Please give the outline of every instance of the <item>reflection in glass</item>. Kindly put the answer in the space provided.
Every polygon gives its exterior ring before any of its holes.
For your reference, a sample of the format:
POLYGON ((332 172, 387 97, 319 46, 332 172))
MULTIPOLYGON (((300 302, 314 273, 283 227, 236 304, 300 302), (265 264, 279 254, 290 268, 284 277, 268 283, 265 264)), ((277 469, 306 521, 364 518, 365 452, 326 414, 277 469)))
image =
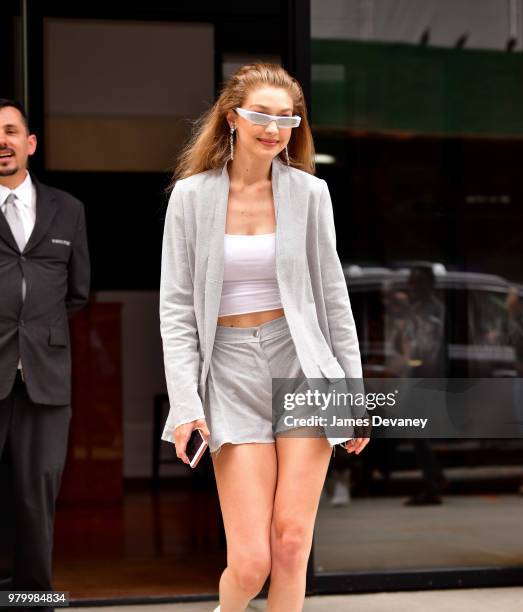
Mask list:
POLYGON ((317 174, 328 182, 333 201, 338 252, 342 261, 357 326, 365 378, 513 378, 514 439, 373 439, 359 456, 337 453, 330 466, 316 524, 314 562, 318 572, 521 565, 523 470, 523 278, 521 270, 523 235, 523 191, 518 160, 523 152, 523 104, 513 104, 521 95, 520 78, 523 56, 510 53, 513 20, 492 22, 487 16, 497 3, 487 2, 480 16, 472 3, 464 3, 459 19, 449 3, 407 1, 399 8, 384 1, 328 3, 311 0, 312 123, 317 155, 317 174), (487 78, 495 97, 484 90, 487 78))
MULTIPOLYGON (((359 458, 337 453, 333 460, 319 510, 315 544, 315 561, 318 571, 367 570, 448 566, 466 564, 508 564, 517 560, 517 548, 522 542, 514 534, 520 532, 520 500, 516 495, 523 471, 518 461, 523 450, 523 439, 505 440, 410 440, 374 438, 359 458), (496 492, 504 510, 500 513, 492 512, 492 494, 496 492), (445 507, 443 514, 437 498, 445 507)), ((493 275, 448 271, 442 265, 424 266, 434 274, 419 273, 419 264, 395 269, 346 265, 345 271, 359 336, 365 377, 490 377, 521 376, 523 336, 522 290, 493 275)), ((521 406, 521 385, 515 385, 514 407, 521 406)))

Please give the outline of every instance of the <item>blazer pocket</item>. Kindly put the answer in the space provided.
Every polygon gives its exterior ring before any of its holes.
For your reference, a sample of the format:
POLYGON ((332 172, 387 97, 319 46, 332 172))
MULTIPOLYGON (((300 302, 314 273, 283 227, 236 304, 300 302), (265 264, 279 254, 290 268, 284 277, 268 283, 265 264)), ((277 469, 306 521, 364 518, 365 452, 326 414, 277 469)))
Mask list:
POLYGON ((49 346, 67 347, 67 333, 63 328, 59 327, 49 327, 49 340, 48 342, 49 346))
POLYGON ((335 382, 341 380, 345 378, 345 374, 343 370, 336 357, 333 356, 325 362, 318 364, 321 371, 324 376, 331 382, 335 382))

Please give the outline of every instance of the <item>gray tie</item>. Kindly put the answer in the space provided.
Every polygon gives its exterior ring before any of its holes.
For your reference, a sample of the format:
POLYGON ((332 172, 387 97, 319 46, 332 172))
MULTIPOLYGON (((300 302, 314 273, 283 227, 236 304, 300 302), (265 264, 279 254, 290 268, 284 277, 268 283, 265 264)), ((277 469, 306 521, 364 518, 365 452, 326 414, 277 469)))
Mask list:
POLYGON ((15 202, 16 196, 14 192, 11 192, 8 196, 4 203, 5 209, 4 207, 5 216, 10 226, 11 230, 21 252, 25 248, 26 242, 24 229, 22 220, 15 202))
MULTIPOLYGON (((15 202, 16 198, 16 194, 14 192, 10 192, 4 203, 4 213, 13 235, 21 252, 25 249, 26 241, 25 234, 22 220, 20 216, 19 211, 15 202)), ((26 282, 24 277, 22 280, 22 297, 25 302, 26 290, 26 282)))

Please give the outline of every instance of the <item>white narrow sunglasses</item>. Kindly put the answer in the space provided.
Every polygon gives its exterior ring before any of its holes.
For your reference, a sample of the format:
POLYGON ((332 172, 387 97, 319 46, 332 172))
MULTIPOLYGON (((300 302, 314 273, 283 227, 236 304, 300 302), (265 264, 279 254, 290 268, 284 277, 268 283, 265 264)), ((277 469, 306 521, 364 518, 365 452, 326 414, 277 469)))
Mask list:
POLYGON ((241 108, 238 107, 234 109, 239 115, 251 122, 258 125, 267 125, 272 121, 276 121, 278 127, 285 128, 291 128, 300 126, 301 116, 278 116, 266 114, 241 108))

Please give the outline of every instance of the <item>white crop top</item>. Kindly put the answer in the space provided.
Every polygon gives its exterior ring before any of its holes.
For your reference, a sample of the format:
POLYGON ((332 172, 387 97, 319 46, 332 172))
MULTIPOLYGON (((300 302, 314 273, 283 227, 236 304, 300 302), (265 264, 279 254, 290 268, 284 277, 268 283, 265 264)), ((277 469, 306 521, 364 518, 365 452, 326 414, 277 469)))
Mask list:
POLYGON ((275 261, 276 233, 251 235, 235 234, 225 234, 224 243, 224 274, 219 316, 263 311, 275 309, 282 307, 277 279, 275 261))

